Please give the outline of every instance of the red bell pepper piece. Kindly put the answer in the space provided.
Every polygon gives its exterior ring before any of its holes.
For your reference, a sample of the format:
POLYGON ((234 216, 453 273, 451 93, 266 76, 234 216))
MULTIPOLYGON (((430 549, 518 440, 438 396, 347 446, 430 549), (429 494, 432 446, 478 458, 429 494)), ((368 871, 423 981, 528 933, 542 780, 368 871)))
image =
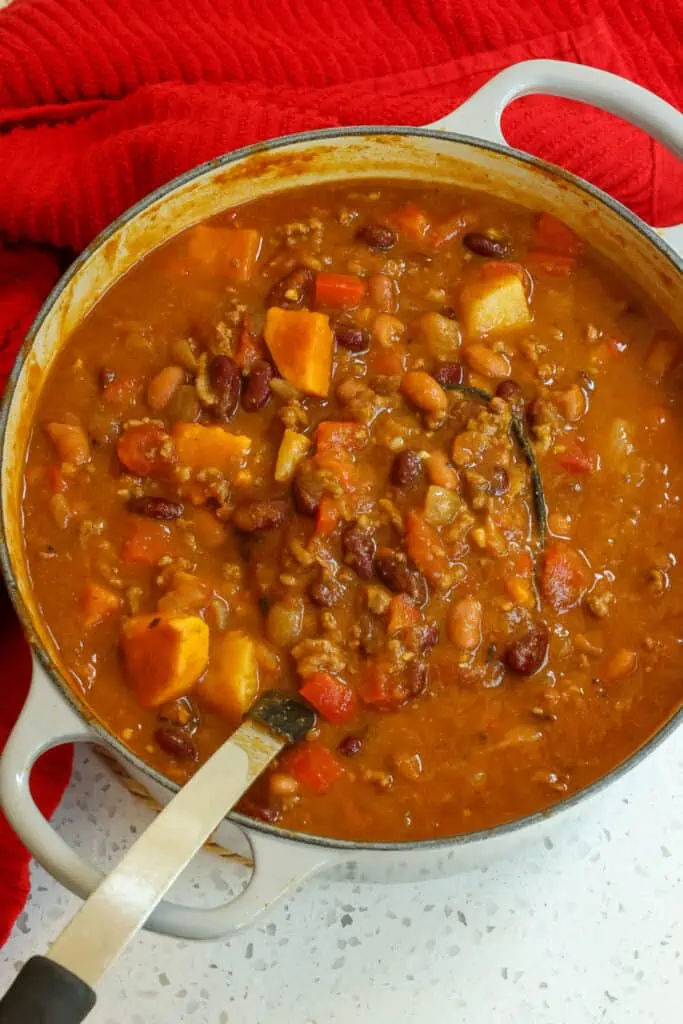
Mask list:
POLYGON ((577 441, 572 441, 563 452, 557 456, 557 461, 560 466, 568 472, 577 475, 584 475, 595 471, 598 463, 596 454, 588 449, 577 441))
POLYGON ((300 694, 326 719, 333 724, 345 724, 355 717, 357 709, 357 703, 354 691, 349 688, 344 682, 324 671, 320 671, 309 677, 300 689, 300 694))
POLYGON ((330 273, 317 273, 315 281, 315 305, 335 309, 347 309, 356 307, 361 303, 366 289, 365 282, 355 275, 349 275, 330 273))
POLYGON ((318 795, 326 794, 331 786, 343 773, 344 769, 331 752, 325 747, 318 743, 306 741, 297 745, 282 758, 283 769, 294 777, 299 783, 303 787, 318 795))

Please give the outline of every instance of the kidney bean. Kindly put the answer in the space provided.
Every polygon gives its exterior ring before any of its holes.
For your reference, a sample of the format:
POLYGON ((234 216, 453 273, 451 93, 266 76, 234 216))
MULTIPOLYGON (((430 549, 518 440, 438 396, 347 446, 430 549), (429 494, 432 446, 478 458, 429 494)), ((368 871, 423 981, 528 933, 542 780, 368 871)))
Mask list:
POLYGON ((394 459, 391 471, 391 480, 392 484, 398 487, 405 487, 417 480, 422 471, 422 460, 416 451, 407 450, 399 453, 394 459))
POLYGON ((239 529, 246 532, 252 532, 280 527, 285 517, 287 503, 283 500, 273 500, 271 501, 249 502, 237 507, 234 511, 232 517, 233 524, 239 529))
POLYGON ((199 756, 197 746, 194 740, 187 731, 177 726, 164 725, 157 728, 154 734, 155 740, 164 751, 177 760, 188 761, 197 761, 199 756))
POLYGON ((184 507, 182 503, 159 497, 142 496, 131 498, 128 503, 128 509, 135 514, 159 520, 174 520, 182 516, 184 512, 184 507))
POLYGON ((338 745, 339 752, 345 756, 350 757, 354 756, 359 753, 362 747, 362 741, 357 737, 348 734, 338 745))
POLYGON ((217 397, 216 411, 218 418, 224 421, 231 419, 239 405, 242 384, 240 370, 230 357, 220 354, 212 357, 208 367, 208 373, 212 388, 217 397))
POLYGON ((385 225, 369 223, 360 228, 356 235, 357 239, 363 242, 369 247, 375 250, 382 251, 388 251, 396 244, 398 237, 397 232, 385 225))
POLYGON ((524 404, 524 397, 522 389, 518 383, 513 379, 507 379, 500 382, 497 387, 495 395, 507 401, 516 415, 521 414, 524 404))
POLYGON ((510 645, 505 654, 505 664, 513 672, 520 675, 532 675, 541 668, 546 658, 549 642, 549 636, 548 629, 543 623, 539 623, 510 645))
POLYGON ((510 253, 510 247, 509 243, 501 240, 495 239, 490 236, 483 233, 472 232, 465 235, 463 239, 464 246, 475 254, 487 258, 504 258, 510 253))
POLYGON ((321 607, 331 607, 341 598, 343 591, 343 587, 336 579, 328 578, 312 583, 309 589, 310 599, 317 605, 321 607))
POLYGON ((546 406, 542 399, 537 398, 532 400, 527 404, 526 413, 527 421, 530 427, 536 427, 542 425, 546 420, 546 406))
POLYGON ((339 323, 335 325, 334 332, 335 341, 340 346, 354 353, 362 353, 367 351, 369 347, 369 339, 367 333, 363 330, 347 324, 339 323))
POLYGON ((443 388, 447 388, 451 386, 461 384, 464 376, 464 370, 462 365, 458 362, 453 361, 441 364, 436 370, 433 375, 438 384, 443 388))
POLYGON ((407 595, 419 605, 426 603, 428 592, 426 581, 420 573, 410 569, 406 563, 393 553, 379 555, 375 562, 375 569, 380 579, 392 592, 407 595))
POLYGON ((266 307, 275 306, 288 309, 298 308, 308 303, 314 284, 314 273, 309 267, 300 266, 295 268, 272 288, 266 300, 266 307))
POLYGON ((100 389, 104 390, 116 380, 116 373, 112 368, 102 367, 98 373, 98 384, 100 389))
POLYGON ((242 391, 242 406, 247 412, 257 411, 267 404, 271 396, 270 383, 274 376, 273 366, 265 360, 256 360, 253 365, 242 391))
POLYGON ((500 496, 506 493, 509 488, 509 477, 505 468, 501 466, 495 466, 491 472, 490 485, 490 490, 493 495, 500 496))
POLYGON ((357 574, 363 580, 371 580, 373 573, 373 564, 376 547, 375 537, 370 530, 354 524, 346 528, 342 537, 342 543, 345 555, 345 561, 357 574))
POLYGON ((409 649, 421 654, 425 653, 438 643, 439 635, 439 627, 435 622, 425 624, 412 627, 407 630, 406 642, 409 649))
POLYGON ((406 665, 405 674, 405 684, 409 698, 417 697, 421 695, 426 691, 428 682, 428 667, 426 662, 420 660, 414 659, 406 665))
POLYGON ((313 517, 317 514, 324 490, 319 477, 319 473, 314 463, 309 459, 304 459, 298 466, 292 484, 292 489, 295 506, 298 513, 308 517, 313 517))

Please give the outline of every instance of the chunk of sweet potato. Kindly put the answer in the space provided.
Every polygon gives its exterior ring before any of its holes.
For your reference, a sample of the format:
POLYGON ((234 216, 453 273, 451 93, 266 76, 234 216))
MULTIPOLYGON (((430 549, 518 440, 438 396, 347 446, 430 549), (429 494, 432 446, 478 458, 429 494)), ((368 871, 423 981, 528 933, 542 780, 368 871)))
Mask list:
POLYGON ((252 441, 249 437, 232 433, 221 426, 207 426, 196 423, 180 422, 175 425, 173 432, 173 439, 180 464, 195 469, 216 468, 227 475, 243 466, 245 457, 250 453, 252 441))
POLYGON ((267 311, 264 332, 265 341, 282 376, 294 386, 306 393, 320 397, 327 397, 329 389, 332 365, 333 339, 328 316, 321 313, 302 310, 287 310, 277 307, 272 307, 267 311))
POLYGON ((260 251, 262 239, 260 233, 254 229, 222 228, 206 225, 198 225, 188 232, 187 253, 192 261, 218 270, 225 278, 234 281, 248 281, 251 277, 260 251))
POLYGON ((479 273, 464 285, 461 292, 460 301, 465 332, 471 339, 502 334, 527 327, 532 321, 522 268, 514 264, 496 264, 492 269, 485 263, 479 273))
POLYGON ((206 668, 209 660, 209 627, 199 616, 157 613, 134 616, 124 623, 122 631, 122 650, 127 671, 143 707, 155 707, 189 693, 206 668))
POLYGON ((113 613, 119 610, 121 602, 119 595, 100 584, 96 582, 86 584, 82 600, 82 624, 86 630, 98 625, 113 613))
POLYGON ((245 633, 239 630, 226 633, 217 649, 210 671, 202 684, 201 695, 219 711, 231 719, 239 718, 246 713, 258 694, 258 665, 255 641, 245 633))

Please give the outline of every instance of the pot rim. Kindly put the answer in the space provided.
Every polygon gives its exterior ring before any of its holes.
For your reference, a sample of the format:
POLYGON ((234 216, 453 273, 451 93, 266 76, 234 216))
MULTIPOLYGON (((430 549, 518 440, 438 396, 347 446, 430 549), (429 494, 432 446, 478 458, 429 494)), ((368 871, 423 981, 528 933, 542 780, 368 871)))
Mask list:
MULTIPOLYGON (((648 225, 622 204, 587 181, 560 167, 510 146, 436 128, 403 126, 353 126, 295 133, 246 146, 205 162, 174 178, 139 200, 103 229, 76 258, 59 279, 41 306, 16 357, 0 403, 0 487, 4 485, 4 448, 10 410, 19 378, 36 336, 64 289, 96 251, 127 223, 153 204, 205 174, 263 153, 296 145, 356 136, 382 136, 432 138, 501 154, 536 168, 583 191, 590 199, 607 207, 638 231, 666 257, 675 271, 683 275, 683 259, 648 225)), ((401 852, 452 848, 513 834, 535 824, 540 824, 603 790, 643 760, 683 723, 682 704, 650 737, 629 756, 587 786, 539 811, 478 831, 422 840, 379 842, 359 841, 312 835, 278 827, 233 811, 226 818, 241 827, 280 839, 334 851, 401 852)), ((100 740, 123 760, 167 790, 177 792, 180 787, 128 749, 119 738, 109 732, 72 689, 38 639, 34 629, 31 616, 21 597, 8 550, 4 525, 4 503, 0 501, 0 565, 10 597, 34 656, 38 659, 50 681, 100 740)))

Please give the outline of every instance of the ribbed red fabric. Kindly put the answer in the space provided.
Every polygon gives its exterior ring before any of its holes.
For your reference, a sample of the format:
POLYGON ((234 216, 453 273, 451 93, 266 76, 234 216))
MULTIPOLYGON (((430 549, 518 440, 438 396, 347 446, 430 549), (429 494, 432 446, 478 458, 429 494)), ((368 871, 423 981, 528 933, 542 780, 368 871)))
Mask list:
MULTIPOLYGON (((0 388, 25 329, 57 275, 64 252, 78 250, 119 213, 150 190, 197 163, 247 143, 308 128, 363 123, 426 124, 450 111, 501 68, 520 60, 545 56, 595 65, 631 78, 680 106, 683 0, 651 0, 646 4, 617 0, 277 0, 17 0, 0 15, 0 314, 0 388)), ((505 117, 510 142, 585 176, 658 226, 683 219, 683 168, 637 130, 593 109, 556 100, 532 98, 517 102, 505 117)), ((28 672, 25 650, 5 608, 1 671, 0 746, 23 700, 28 672)), ((0 821, 0 943, 6 935, 28 891, 27 855, 0 821)), ((35 789, 47 814, 52 812, 68 776, 69 758, 62 753, 36 769, 35 789)))

